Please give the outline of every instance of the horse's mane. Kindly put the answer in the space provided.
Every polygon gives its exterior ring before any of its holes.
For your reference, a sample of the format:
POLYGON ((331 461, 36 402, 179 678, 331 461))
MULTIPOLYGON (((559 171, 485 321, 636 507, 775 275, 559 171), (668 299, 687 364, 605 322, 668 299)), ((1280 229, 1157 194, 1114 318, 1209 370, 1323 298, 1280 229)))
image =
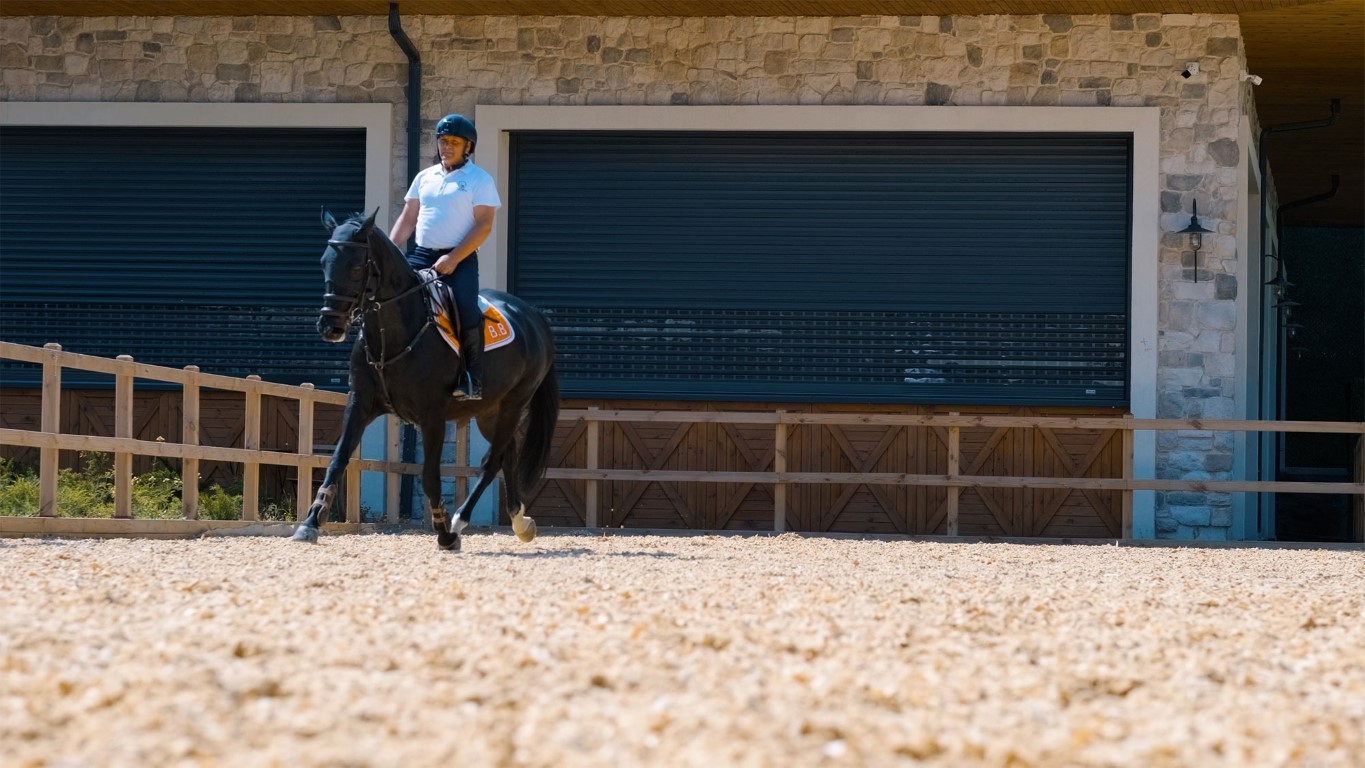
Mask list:
MULTIPOLYGON (((358 228, 363 226, 369 215, 363 212, 353 212, 346 215, 346 218, 339 223, 338 227, 348 224, 353 224, 358 228)), ((376 224, 373 229, 374 232, 382 235, 387 242, 389 234, 376 224)))
MULTIPOLYGON (((373 228, 373 232, 381 237, 382 241, 388 244, 389 250, 397 257, 397 261, 411 269, 404 256, 403 249, 389 239, 388 233, 376 224, 373 228)), ((338 227, 348 224, 353 224, 358 229, 364 225, 369 215, 363 212, 353 212, 346 215, 345 219, 341 221, 338 227)))

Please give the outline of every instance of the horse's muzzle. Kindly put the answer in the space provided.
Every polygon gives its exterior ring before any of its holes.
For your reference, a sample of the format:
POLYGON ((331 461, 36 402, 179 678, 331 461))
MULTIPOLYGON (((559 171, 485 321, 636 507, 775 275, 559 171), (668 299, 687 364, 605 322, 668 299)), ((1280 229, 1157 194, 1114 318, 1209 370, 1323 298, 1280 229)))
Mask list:
POLYGON ((321 315, 317 323, 317 330, 324 340, 333 343, 340 343, 345 340, 349 324, 347 318, 328 315, 321 315))

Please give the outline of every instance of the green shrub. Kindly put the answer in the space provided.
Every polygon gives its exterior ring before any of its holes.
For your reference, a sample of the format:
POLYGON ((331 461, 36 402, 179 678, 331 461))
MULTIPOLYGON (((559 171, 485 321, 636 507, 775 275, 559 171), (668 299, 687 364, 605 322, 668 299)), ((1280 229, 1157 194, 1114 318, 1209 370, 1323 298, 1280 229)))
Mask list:
POLYGON ((35 472, 19 467, 12 460, 0 459, 0 516, 27 516, 36 515, 39 505, 39 478, 35 472))
POLYGON ((58 517, 100 518, 111 518, 114 512, 112 455, 103 452, 83 451, 79 454, 81 470, 66 469, 58 472, 57 494, 58 517))
POLYGON ((181 495, 182 485, 181 477, 178 473, 166 468, 159 468, 133 478, 131 494, 133 517, 147 519, 178 519, 183 516, 181 495))
POLYGON ((199 499, 199 518, 209 520, 240 520, 243 504, 243 498, 241 494, 233 494, 226 491, 219 485, 215 485, 201 493, 199 499))
MULTIPOLYGON (((58 472, 58 515, 62 517, 89 518, 111 518, 114 513, 114 477, 111 454, 99 452, 81 452, 79 470, 65 469, 58 472)), ((183 513, 182 498, 182 480, 179 473, 167 467, 161 467, 133 477, 131 493, 132 515, 140 519, 180 519, 183 513)), ((10 460, 0 458, 0 516, 36 516, 39 511, 40 480, 35 468, 21 466, 10 460)), ((199 518, 209 520, 237 520, 241 518, 243 498, 239 481, 226 490, 217 484, 200 493, 199 518)), ((261 499, 260 519, 271 521, 294 521, 295 502, 291 495, 277 501, 261 499)))
POLYGON ((270 500, 262 500, 259 511, 261 521, 267 521, 295 522, 296 518, 296 502, 294 496, 287 495, 278 501, 270 500))

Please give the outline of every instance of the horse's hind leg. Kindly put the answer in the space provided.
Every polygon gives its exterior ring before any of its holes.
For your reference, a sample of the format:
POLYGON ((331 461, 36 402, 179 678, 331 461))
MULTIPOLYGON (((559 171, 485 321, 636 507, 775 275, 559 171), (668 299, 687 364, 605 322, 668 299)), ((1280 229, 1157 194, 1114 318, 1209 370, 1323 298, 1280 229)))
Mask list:
POLYGON ((525 505, 521 497, 520 476, 520 456, 516 445, 510 446, 502 463, 502 473, 504 484, 504 491, 507 501, 511 525, 514 533, 522 542, 531 542, 537 537, 537 527, 535 521, 525 514, 525 505))
POLYGON ((506 408, 499 411, 496 419, 491 420, 481 416, 478 421, 479 430, 489 441, 489 447, 482 462, 478 481, 470 494, 457 510, 456 519, 468 524, 473 509, 483 493, 501 471, 507 483, 506 463, 512 451, 516 432, 517 420, 514 415, 509 419, 506 408))
POLYGON ((470 520, 472 509, 487 488, 496 477, 501 468, 502 454, 495 443, 491 445, 481 464, 478 481, 469 495, 456 511, 453 524, 463 528, 470 520))
POLYGON ((521 500, 517 469, 518 463, 516 436, 524 409, 520 404, 514 405, 505 402, 491 425, 480 419, 479 428, 490 439, 490 448, 484 462, 479 485, 475 493, 461 508, 461 514, 468 514, 474 499, 501 470, 513 531, 522 542, 531 542, 536 536, 536 523, 524 514, 525 508, 521 500))

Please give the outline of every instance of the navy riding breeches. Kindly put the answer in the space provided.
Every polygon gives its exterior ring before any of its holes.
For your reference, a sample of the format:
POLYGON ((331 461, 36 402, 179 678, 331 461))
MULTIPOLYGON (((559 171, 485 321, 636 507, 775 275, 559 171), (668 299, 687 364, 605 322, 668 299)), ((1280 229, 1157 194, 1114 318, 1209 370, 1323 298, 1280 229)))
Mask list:
MULTIPOLYGON (((479 277, 476 251, 463 259, 457 266, 453 273, 441 276, 441 281, 452 288, 460 316, 459 320, 461 329, 480 327, 482 322, 482 313, 478 307, 477 298, 479 287, 479 277)), ((405 256, 414 269, 422 269, 430 267, 442 256, 451 250, 428 249, 419 246, 405 256)))

